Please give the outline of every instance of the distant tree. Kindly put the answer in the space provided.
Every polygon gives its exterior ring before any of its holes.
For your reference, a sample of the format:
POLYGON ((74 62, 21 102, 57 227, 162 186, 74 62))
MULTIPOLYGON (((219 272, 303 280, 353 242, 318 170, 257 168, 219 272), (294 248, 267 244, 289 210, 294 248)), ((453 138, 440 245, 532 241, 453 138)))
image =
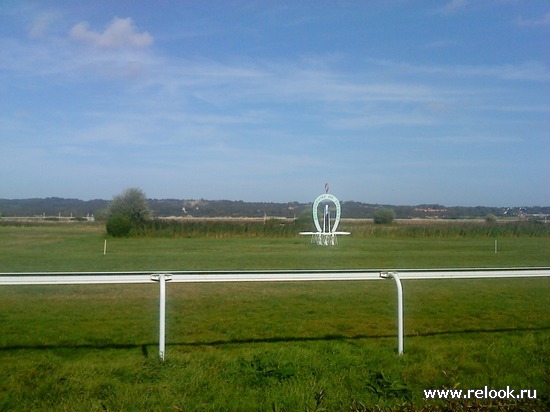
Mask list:
POLYGON ((106 228, 109 235, 116 236, 126 236, 132 228, 143 225, 149 217, 151 213, 148 206, 146 196, 143 191, 137 188, 130 188, 125 190, 122 194, 115 196, 108 207, 106 228))
POLYGON ((395 213, 393 209, 387 208, 378 208, 374 213, 373 220, 375 224, 391 224, 395 218, 395 213))
POLYGON ((488 224, 493 224, 497 223, 497 218, 494 214, 490 213, 485 216, 485 222, 488 224))

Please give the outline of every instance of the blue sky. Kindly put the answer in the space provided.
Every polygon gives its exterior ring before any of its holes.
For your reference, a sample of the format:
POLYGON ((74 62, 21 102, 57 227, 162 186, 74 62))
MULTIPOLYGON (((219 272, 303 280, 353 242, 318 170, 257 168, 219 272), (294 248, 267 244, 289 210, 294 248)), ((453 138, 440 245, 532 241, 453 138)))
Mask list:
POLYGON ((550 206, 550 35, 550 4, 546 1, 485 0, 421 1, 412 0, 364 1, 2 1, 0 8, 0 198, 60 197, 109 199, 129 187, 140 187, 150 198, 194 198, 276 202, 312 202, 330 183, 330 192, 343 201, 406 205, 437 203, 449 206, 550 206))

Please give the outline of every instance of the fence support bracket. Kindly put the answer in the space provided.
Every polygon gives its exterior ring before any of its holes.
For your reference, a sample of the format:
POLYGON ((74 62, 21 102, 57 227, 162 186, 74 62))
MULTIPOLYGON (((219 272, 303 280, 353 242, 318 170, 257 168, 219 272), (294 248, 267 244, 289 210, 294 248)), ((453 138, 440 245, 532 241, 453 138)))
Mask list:
POLYGON ((401 356, 404 350, 404 338, 403 315, 403 294, 401 281, 399 277, 396 272, 381 272, 379 277, 386 278, 393 278, 395 281, 397 289, 398 315, 398 354, 401 356))
POLYGON ((159 282, 160 288, 159 321, 159 356, 162 361, 164 361, 165 355, 165 319, 166 297, 166 287, 165 282, 173 279, 171 274, 162 274, 151 274, 151 280, 159 282))

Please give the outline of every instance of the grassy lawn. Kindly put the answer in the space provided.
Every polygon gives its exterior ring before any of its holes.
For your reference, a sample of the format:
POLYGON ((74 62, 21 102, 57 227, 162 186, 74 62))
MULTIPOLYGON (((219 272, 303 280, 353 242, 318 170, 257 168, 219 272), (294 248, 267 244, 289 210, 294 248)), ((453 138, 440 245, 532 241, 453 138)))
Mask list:
POLYGON ((103 255, 105 232, 103 225, 58 225, 35 227, 20 227, 0 226, 0 240, 2 244, 0 251, 0 272, 49 271, 121 271, 144 270, 249 270, 272 269, 369 269, 496 267, 548 266, 550 262, 550 237, 509 237, 498 239, 498 253, 494 253, 494 239, 485 237, 410 238, 378 237, 340 237, 338 247, 320 247, 310 243, 309 237, 273 238, 245 237, 205 238, 109 238, 107 242, 107 255, 103 255))
MULTIPOLYGON (((158 360, 158 285, 9 286, 0 288, 0 410, 74 410, 199 411, 208 410, 265 411, 416 410, 467 410, 544 410, 549 408, 550 279, 531 279, 405 281, 405 355, 397 356, 395 285, 390 281, 367 282, 167 284, 167 352, 164 364, 158 360), (485 387, 537 390, 537 400, 482 400, 438 401, 424 399, 423 389, 476 389, 485 387)), ((510 237, 499 239, 499 252, 494 254, 494 238, 341 238, 338 247, 328 248, 311 245, 308 238, 148 238, 108 239, 108 254, 103 256, 104 227, 80 225, 70 226, 55 225, 44 227, 0 227, 0 272, 53 271, 313 269, 549 266, 550 258, 549 237, 510 237)))

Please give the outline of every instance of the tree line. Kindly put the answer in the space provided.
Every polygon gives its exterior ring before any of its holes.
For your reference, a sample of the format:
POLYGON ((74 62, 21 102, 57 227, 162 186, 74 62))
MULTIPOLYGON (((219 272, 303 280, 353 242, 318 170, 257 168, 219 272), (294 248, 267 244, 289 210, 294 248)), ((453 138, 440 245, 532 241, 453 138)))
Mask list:
MULTIPOLYGON (((310 216, 313 202, 306 203, 292 202, 283 203, 263 202, 251 202, 224 200, 207 200, 203 199, 193 200, 171 199, 145 199, 152 216, 163 217, 169 216, 186 217, 272 217, 298 218, 310 216)), ((508 208, 484 206, 469 207, 459 206, 448 207, 436 204, 425 204, 410 206, 404 205, 374 204, 352 201, 341 201, 343 218, 374 219, 375 212, 382 208, 393 209, 396 219, 419 218, 436 218, 449 219, 472 218, 484 218, 490 214, 500 218, 517 218, 550 215, 550 206, 514 207, 508 208)), ((0 216, 6 217, 25 216, 67 216, 84 217, 88 215, 94 215, 97 220, 105 220, 111 201, 102 199, 84 200, 65 198, 52 197, 48 198, 24 199, 0 199, 0 216)))

